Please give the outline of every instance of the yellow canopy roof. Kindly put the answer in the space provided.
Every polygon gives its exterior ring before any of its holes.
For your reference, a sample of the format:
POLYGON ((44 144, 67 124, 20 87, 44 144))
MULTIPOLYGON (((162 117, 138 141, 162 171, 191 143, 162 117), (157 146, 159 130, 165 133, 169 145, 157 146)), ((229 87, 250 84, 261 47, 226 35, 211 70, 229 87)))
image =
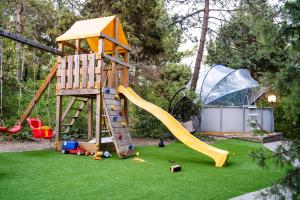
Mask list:
MULTIPOLYGON (((94 52, 98 52, 98 42, 100 34, 101 33, 102 33, 109 36, 114 38, 114 23, 113 23, 116 16, 108 16, 110 17, 106 17, 84 20, 78 21, 73 24, 71 28, 62 35, 56 38, 56 42, 66 41, 74 39, 86 39, 90 47, 94 52)), ((127 46, 128 46, 128 43, 121 24, 119 19, 118 21, 118 42, 119 42, 127 46)), ((113 44, 105 39, 104 46, 104 51, 107 52, 111 52, 113 44)), ((117 50, 121 50, 122 49, 119 45, 117 50)))

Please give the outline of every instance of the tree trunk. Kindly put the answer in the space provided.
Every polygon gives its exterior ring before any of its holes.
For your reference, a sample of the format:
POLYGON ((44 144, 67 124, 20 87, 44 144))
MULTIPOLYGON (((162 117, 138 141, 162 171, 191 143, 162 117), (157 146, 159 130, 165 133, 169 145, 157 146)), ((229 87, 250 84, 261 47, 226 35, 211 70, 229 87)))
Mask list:
POLYGON ((207 31, 208 29, 209 10, 209 0, 205 0, 204 13, 202 27, 200 41, 198 50, 193 74, 191 84, 191 89, 195 90, 197 85, 198 77, 199 79, 199 74, 201 66, 205 44, 207 31))
MULTIPOLYGON (((22 80, 21 73, 21 54, 22 44, 18 42, 16 44, 16 64, 17 62, 16 78, 19 82, 20 81, 22 80)), ((16 6, 16 30, 17 34, 21 34, 22 32, 22 25, 21 18, 23 10, 23 7, 22 2, 21 4, 16 6)))

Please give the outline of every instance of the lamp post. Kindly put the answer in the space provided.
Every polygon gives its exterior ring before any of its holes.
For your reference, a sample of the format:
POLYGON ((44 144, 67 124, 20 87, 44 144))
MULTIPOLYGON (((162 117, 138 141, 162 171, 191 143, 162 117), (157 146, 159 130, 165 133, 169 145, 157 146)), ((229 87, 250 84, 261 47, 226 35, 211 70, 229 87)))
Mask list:
POLYGON ((273 105, 275 102, 276 104, 277 99, 276 95, 271 93, 271 95, 270 93, 267 97, 267 101, 273 105))
POLYGON ((271 109, 273 118, 272 125, 272 131, 274 131, 274 117, 273 104, 276 103, 277 99, 276 95, 272 93, 270 93, 269 95, 268 93, 267 100, 271 105, 271 109))

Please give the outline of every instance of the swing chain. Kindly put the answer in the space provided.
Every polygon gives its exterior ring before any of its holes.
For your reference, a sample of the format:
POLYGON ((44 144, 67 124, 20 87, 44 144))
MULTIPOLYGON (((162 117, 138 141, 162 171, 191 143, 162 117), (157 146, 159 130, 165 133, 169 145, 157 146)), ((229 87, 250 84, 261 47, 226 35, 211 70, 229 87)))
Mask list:
POLYGON ((3 42, 1 37, 0 42, 0 120, 1 126, 5 126, 5 124, 3 118, 3 42))
POLYGON ((22 48, 22 53, 21 68, 21 73, 19 83, 19 98, 18 105, 19 103, 18 108, 18 116, 20 115, 21 103, 22 95, 23 79, 24 67, 24 63, 25 57, 24 48, 22 48))

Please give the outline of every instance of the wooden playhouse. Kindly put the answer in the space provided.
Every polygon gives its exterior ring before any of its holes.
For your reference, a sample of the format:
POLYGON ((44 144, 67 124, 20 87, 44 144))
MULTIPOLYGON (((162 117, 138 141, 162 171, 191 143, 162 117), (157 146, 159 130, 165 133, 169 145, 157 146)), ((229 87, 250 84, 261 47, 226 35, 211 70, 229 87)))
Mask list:
POLYGON ((117 94, 116 89, 119 84, 127 87, 129 80, 129 54, 131 50, 129 46, 119 19, 115 16, 78 21, 67 31, 56 39, 60 50, 65 55, 58 57, 56 75, 57 79, 56 90, 57 97, 56 104, 56 135, 55 140, 57 150, 60 150, 62 142, 62 134, 69 134, 72 126, 81 114, 84 107, 87 107, 87 119, 88 125, 87 136, 88 140, 95 138, 93 142, 80 142, 79 146, 91 152, 103 150, 112 150, 112 147, 116 150, 120 158, 127 157, 134 154, 134 149, 128 129, 128 103, 126 98, 117 94), (66 108, 63 111, 62 100, 67 96, 72 97, 66 108))

